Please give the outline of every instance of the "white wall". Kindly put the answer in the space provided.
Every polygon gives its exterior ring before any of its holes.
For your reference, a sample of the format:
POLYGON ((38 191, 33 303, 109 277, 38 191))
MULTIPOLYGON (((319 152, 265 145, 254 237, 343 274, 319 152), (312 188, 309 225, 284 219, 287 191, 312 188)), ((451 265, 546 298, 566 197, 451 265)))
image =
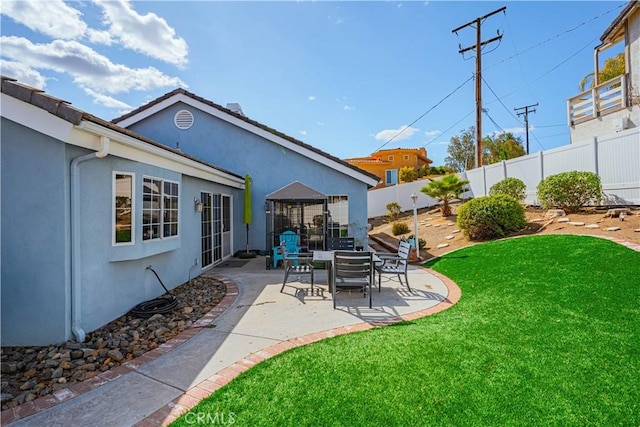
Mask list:
MULTIPOLYGON (((550 175, 574 170, 595 172, 600 176, 605 197, 603 204, 640 205, 640 128, 634 128, 604 136, 532 154, 471 170, 460 174, 462 178, 468 178, 470 190, 464 197, 478 197, 487 195, 492 185, 507 177, 520 178, 527 186, 525 203, 538 205, 536 189, 540 181, 550 175)), ((417 209, 437 205, 435 200, 420 192, 420 188, 426 186, 429 181, 423 180, 369 191, 368 196, 368 218, 387 215, 386 204, 395 201, 401 205, 403 212, 412 209, 411 193, 415 192, 419 196, 416 203, 417 209)))

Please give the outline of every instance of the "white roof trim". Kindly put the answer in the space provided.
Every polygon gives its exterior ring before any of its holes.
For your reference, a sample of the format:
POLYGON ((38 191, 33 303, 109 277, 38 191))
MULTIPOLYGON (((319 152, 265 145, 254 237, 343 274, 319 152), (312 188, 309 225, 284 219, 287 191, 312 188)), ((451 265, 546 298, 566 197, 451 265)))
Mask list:
POLYGON ((100 136, 110 137, 111 142, 108 154, 172 170, 187 175, 239 189, 244 189, 244 178, 237 177, 188 158, 92 122, 84 120, 77 126, 38 107, 3 93, 1 94, 2 117, 65 143, 96 151, 101 150, 100 136))
POLYGON ((225 112, 219 109, 204 103, 182 93, 178 93, 138 113, 119 122, 118 125, 125 128, 157 113, 179 102, 186 104, 205 112, 213 116, 279 145, 287 149, 300 154, 313 160, 326 165, 333 169, 360 181, 372 186, 377 185, 379 181, 364 174, 358 172, 346 166, 327 157, 294 143, 225 112))
POLYGON ((234 176, 212 167, 183 156, 121 133, 93 122, 83 120, 77 127, 98 136, 108 136, 111 141, 110 154, 116 155, 173 170, 187 175, 240 189, 244 189, 244 178, 234 176), (137 156, 133 151, 138 152, 137 156), (120 145, 119 149, 116 144, 120 145))

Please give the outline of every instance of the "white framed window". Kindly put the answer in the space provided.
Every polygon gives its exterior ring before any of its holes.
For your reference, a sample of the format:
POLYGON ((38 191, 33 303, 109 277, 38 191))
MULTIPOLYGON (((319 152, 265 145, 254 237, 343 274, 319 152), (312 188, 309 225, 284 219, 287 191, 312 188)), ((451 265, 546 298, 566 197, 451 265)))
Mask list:
POLYGON ((134 221, 135 217, 133 207, 135 206, 134 195, 134 190, 135 174, 127 172, 118 172, 114 171, 112 180, 113 184, 112 188, 113 196, 112 222, 113 226, 112 230, 112 244, 117 245, 134 244, 134 221))
POLYGON ((329 215, 327 227, 327 235, 333 237, 348 237, 348 224, 349 220, 348 203, 348 195, 328 195, 328 207, 329 215))
POLYGON ((409 155, 404 155, 404 160, 407 161, 409 160, 409 155))
POLYGON ((153 240, 178 236, 179 208, 179 183, 151 177, 143 177, 143 216, 142 231, 143 241, 153 240))
POLYGON ((390 170, 386 170, 385 173, 385 181, 386 185, 394 185, 398 183, 398 170, 396 169, 392 169, 390 170))

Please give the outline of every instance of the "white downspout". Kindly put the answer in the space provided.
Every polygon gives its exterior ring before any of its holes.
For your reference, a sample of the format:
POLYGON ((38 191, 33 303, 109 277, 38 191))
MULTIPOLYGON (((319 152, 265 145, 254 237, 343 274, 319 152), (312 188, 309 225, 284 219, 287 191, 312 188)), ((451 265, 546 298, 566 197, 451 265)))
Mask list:
POLYGON ((71 328, 77 342, 84 342, 86 334, 81 325, 82 316, 81 301, 81 271, 80 230, 80 172, 79 167, 80 163, 96 158, 105 158, 109 153, 109 138, 101 135, 102 150, 77 157, 72 159, 70 169, 70 180, 71 188, 70 197, 71 207, 70 211, 71 233, 71 328))

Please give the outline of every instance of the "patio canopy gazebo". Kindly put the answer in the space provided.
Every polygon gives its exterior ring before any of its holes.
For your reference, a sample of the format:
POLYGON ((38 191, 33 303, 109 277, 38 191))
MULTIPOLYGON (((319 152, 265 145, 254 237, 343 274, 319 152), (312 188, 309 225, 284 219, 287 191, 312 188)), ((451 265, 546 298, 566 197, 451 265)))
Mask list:
POLYGON ((286 231, 294 231, 299 237, 299 245, 302 251, 320 250, 325 248, 327 224, 327 196, 320 192, 298 181, 294 182, 266 196, 265 200, 266 222, 266 246, 267 254, 274 247, 279 245, 279 235, 286 231))

